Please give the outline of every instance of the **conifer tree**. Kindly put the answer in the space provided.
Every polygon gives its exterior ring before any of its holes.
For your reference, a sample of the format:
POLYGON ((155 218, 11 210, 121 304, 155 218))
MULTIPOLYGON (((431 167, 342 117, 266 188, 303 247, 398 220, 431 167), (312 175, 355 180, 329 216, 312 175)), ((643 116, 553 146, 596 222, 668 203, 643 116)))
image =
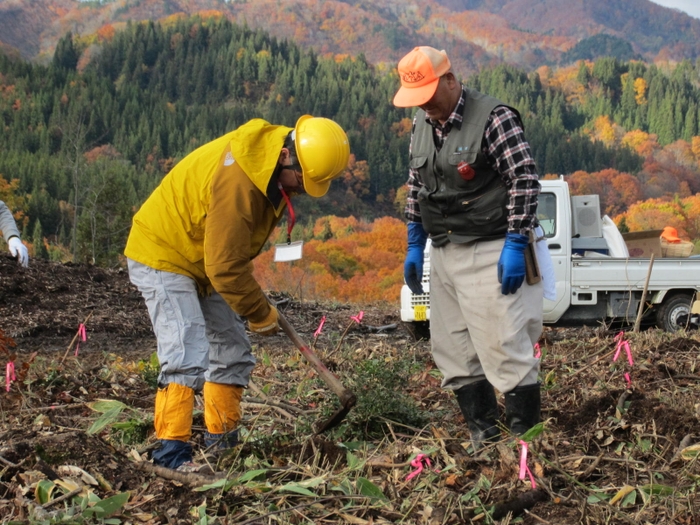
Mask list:
POLYGON ((74 44, 72 33, 70 31, 58 41, 54 55, 52 65, 57 68, 61 68, 67 70, 75 70, 77 66, 79 58, 79 54, 74 44))
POLYGON ((48 259, 48 252, 44 244, 44 238, 43 231, 40 220, 36 220, 33 230, 32 237, 32 242, 34 249, 34 257, 40 259, 48 259))

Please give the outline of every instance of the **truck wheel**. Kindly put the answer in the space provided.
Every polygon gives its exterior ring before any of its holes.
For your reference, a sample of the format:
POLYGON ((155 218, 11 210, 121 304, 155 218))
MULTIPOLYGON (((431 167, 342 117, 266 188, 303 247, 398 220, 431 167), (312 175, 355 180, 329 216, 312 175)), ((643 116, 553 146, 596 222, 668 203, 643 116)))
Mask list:
POLYGON ((678 323, 678 318, 683 315, 687 320, 691 310, 692 297, 687 294, 678 294, 670 297, 666 298, 659 308, 656 315, 656 323, 657 327, 668 332, 674 332, 686 327, 678 323))
POLYGON ((430 339, 430 328, 429 321, 414 321, 405 323, 408 330, 413 338, 417 341, 430 339))

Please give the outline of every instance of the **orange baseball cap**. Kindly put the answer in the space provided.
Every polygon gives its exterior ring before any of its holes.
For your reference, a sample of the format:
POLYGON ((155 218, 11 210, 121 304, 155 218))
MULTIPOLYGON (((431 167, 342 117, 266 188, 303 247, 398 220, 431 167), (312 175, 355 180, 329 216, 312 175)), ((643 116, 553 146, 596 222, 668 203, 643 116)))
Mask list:
POLYGON ((678 235, 676 228, 669 226, 665 227, 661 236, 663 238, 667 241, 671 243, 675 243, 682 242, 678 235))
POLYGON ((393 104, 398 107, 411 107, 423 105, 430 100, 436 91, 440 77, 449 71, 451 67, 451 63, 444 50, 439 51, 429 46, 420 46, 415 48, 400 60, 398 67, 398 71, 401 82, 401 86, 393 98, 393 104))

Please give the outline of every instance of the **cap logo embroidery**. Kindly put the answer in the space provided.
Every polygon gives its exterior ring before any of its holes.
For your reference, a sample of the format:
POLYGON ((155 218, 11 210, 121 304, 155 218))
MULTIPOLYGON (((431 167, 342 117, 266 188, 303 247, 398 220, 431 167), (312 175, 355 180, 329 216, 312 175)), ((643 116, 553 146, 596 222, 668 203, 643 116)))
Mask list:
POLYGON ((419 71, 409 71, 402 76, 402 80, 407 83, 414 83, 422 81, 426 77, 419 71))

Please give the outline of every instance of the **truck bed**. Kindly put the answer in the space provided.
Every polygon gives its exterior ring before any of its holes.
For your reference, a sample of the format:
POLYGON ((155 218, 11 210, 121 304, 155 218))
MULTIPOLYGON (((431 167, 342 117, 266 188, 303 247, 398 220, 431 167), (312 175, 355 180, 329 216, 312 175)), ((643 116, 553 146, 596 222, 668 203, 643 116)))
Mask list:
MULTIPOLYGON (((650 259, 621 259, 606 257, 593 257, 572 258, 572 275, 571 280, 572 288, 596 290, 619 291, 642 290, 646 281, 650 259)), ((659 258, 654 261, 649 283, 649 290, 680 288, 700 290, 700 259, 690 258, 659 258)))

